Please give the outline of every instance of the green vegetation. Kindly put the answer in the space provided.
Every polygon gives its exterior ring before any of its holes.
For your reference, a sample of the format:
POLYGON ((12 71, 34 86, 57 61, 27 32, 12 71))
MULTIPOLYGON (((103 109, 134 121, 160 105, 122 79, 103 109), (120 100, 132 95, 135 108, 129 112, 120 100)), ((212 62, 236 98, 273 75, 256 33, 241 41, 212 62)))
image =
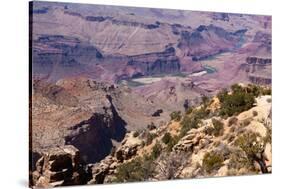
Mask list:
POLYGON ((114 182, 127 182, 144 181, 152 177, 155 172, 155 165, 154 161, 159 157, 162 152, 162 147, 160 143, 156 142, 157 143, 153 146, 152 151, 150 155, 145 155, 142 157, 138 157, 128 162, 124 163, 119 166, 118 167, 116 171, 115 176, 114 182))
POLYGON ((208 105, 210 101, 210 100, 207 96, 203 96, 201 97, 202 103, 202 105, 206 108, 208 105))
POLYGON ((242 168, 246 169, 253 170, 254 167, 253 167, 252 163, 248 160, 247 156, 244 155, 242 150, 240 149, 239 149, 232 150, 232 153, 230 155, 228 167, 229 169, 238 170, 242 168))
POLYGON ((172 139, 172 137, 170 133, 168 132, 166 133, 165 134, 162 138, 162 142, 166 144, 168 144, 172 139))
POLYGON ((257 139, 261 137, 260 136, 258 133, 248 132, 239 137, 238 138, 235 142, 235 145, 241 148, 247 155, 249 159, 253 159, 257 154, 262 153, 264 149, 263 148, 263 143, 257 139))
POLYGON ((177 136, 172 137, 170 133, 165 133, 165 134, 162 138, 162 142, 167 145, 167 151, 170 152, 171 152, 174 145, 177 144, 180 138, 177 136))
POLYGON ((230 93, 226 90, 221 91, 218 95, 221 105, 220 111, 220 115, 225 116, 232 116, 232 115, 240 113, 249 109, 253 107, 255 102, 256 92, 251 90, 248 90, 248 88, 244 88, 239 85, 236 84, 231 86, 232 92, 230 93))
POLYGON ((245 133, 236 139, 235 144, 237 146, 244 151, 249 162, 251 162, 252 166, 254 165, 254 162, 258 163, 262 172, 263 173, 267 173, 269 172, 266 166, 265 159, 262 154, 264 151, 264 147, 265 139, 262 139, 260 135, 257 133, 252 132, 249 132, 245 133))
POLYGON ((216 170, 220 168, 223 164, 224 159, 222 155, 216 152, 212 151, 213 152, 209 152, 205 154, 203 158, 203 162, 202 166, 204 170, 208 173, 210 173, 214 170, 216 170))
POLYGON ((181 125, 180 138, 184 136, 188 131, 194 128, 198 128, 198 126, 201 122, 202 119, 206 119, 209 115, 210 113, 210 109, 209 111, 203 103, 200 105, 202 105, 199 109, 189 108, 189 109, 184 116, 180 123, 181 125))
POLYGON ((247 93, 251 93, 252 94, 256 97, 263 95, 271 95, 271 89, 272 88, 259 86, 257 85, 250 84, 245 88, 247 93))
POLYGON ((175 111, 171 113, 170 116, 171 120, 178 121, 182 120, 181 119, 181 111, 175 111))
POLYGON ((216 119, 212 119, 212 124, 213 122, 214 129, 212 134, 217 137, 217 136, 221 136, 222 135, 224 131, 224 126, 223 128, 224 124, 222 122, 216 119))
POLYGON ((153 162, 151 159, 147 158, 136 158, 129 162, 123 164, 118 167, 116 171, 115 177, 116 177, 114 181, 117 182, 129 182, 140 181, 144 181, 150 178, 154 173, 154 169, 153 162))
POLYGON ((153 146, 151 154, 151 159, 155 160, 156 159, 158 158, 162 151, 162 147, 160 143, 157 141, 155 145, 153 146))
POLYGON ((150 145, 151 144, 153 140, 157 135, 153 133, 149 133, 149 131, 146 136, 146 145, 150 145))

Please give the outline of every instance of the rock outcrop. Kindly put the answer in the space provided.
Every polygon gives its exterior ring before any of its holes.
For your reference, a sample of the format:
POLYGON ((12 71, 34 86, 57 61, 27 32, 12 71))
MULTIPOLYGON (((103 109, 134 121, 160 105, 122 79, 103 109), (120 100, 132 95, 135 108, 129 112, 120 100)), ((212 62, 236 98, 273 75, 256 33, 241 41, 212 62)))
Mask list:
POLYGON ((168 74, 171 73, 178 73, 180 70, 180 61, 178 57, 176 57, 175 53, 175 49, 172 47, 168 47, 165 51, 161 52, 151 53, 132 56, 129 57, 128 66, 141 69, 140 70, 142 75, 150 75, 166 73, 168 74))
POLYGON ((186 56, 191 56, 193 61, 196 61, 206 59, 214 55, 224 52, 232 50, 236 48, 240 45, 241 39, 246 31, 247 30, 239 30, 235 32, 229 32, 219 27, 212 25, 207 26, 201 25, 194 31, 181 31, 181 37, 177 46, 185 52, 186 56), (216 36, 215 41, 208 36, 216 36))
POLYGON ((32 174, 32 181, 31 185, 37 187, 51 187, 73 185, 77 185, 86 184, 88 180, 92 177, 85 169, 82 163, 78 149, 70 145, 59 147, 51 148, 47 151, 42 153, 42 157, 37 161, 36 166, 36 170, 32 174))

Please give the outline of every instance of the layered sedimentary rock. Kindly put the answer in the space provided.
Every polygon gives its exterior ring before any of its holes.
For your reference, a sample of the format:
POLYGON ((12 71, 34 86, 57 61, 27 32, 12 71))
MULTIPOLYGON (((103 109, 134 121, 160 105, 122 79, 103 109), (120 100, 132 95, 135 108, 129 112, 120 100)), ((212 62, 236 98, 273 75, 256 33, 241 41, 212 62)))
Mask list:
POLYGON ((201 25, 194 31, 181 31, 181 37, 177 46, 184 51, 186 56, 191 56, 194 61, 205 59, 213 55, 232 50, 240 46, 244 33, 248 30, 238 30, 234 32, 229 32, 219 27, 212 25, 204 26, 206 25, 201 25))
POLYGON ((37 187, 51 187, 73 185, 77 185, 86 184, 87 182, 93 176, 87 172, 83 166, 84 166, 80 158, 78 149, 70 145, 66 146, 62 146, 48 149, 48 151, 43 152, 42 156, 36 163, 36 170, 32 174, 32 181, 31 185, 37 187))
POLYGON ((180 62, 179 58, 175 56, 175 49, 172 47, 168 47, 165 51, 161 52, 151 53, 139 55, 131 56, 129 57, 128 66, 141 69, 140 70, 140 74, 143 75, 148 75, 161 74, 165 73, 167 74, 172 73, 176 73, 180 72, 180 62))

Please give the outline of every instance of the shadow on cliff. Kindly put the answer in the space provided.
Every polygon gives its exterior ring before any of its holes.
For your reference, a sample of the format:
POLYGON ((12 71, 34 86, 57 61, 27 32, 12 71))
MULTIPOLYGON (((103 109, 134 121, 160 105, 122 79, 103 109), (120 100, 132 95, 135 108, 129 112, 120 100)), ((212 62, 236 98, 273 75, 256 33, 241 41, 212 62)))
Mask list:
POLYGON ((107 96, 108 100, 110 101, 111 105, 110 109, 105 110, 105 114, 96 113, 88 120, 82 122, 72 127, 71 130, 73 130, 75 134, 69 136, 65 138, 65 142, 76 147, 80 152, 81 158, 86 164, 99 162, 101 160, 111 153, 113 146, 112 140, 120 142, 124 139, 126 132, 126 126, 127 124, 119 115, 112 103, 112 100, 110 96, 107 96), (107 112, 110 111, 110 113, 107 112))

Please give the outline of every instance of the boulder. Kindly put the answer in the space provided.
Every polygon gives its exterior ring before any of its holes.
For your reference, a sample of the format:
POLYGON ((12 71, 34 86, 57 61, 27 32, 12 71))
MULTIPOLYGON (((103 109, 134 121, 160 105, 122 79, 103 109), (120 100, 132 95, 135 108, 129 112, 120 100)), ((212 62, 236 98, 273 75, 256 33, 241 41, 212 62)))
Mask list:
POLYGON ((71 145, 66 146, 51 148, 47 151, 43 153, 42 157, 37 161, 36 166, 36 170, 32 173, 32 177, 34 186, 39 187, 51 187, 69 185, 77 185, 86 184, 90 176, 87 172, 83 167, 82 163, 81 163, 78 149, 71 145))

